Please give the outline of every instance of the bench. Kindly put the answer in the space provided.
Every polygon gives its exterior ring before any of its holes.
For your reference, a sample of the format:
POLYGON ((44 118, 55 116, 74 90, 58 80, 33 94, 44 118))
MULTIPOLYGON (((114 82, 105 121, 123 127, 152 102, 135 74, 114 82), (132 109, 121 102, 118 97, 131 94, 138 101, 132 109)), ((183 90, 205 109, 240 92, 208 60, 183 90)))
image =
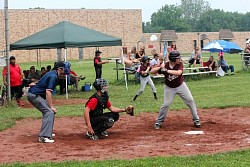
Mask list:
POLYGON ((119 62, 120 58, 108 58, 108 60, 115 60, 116 66, 116 67, 112 69, 115 70, 116 70, 116 80, 119 81, 119 71, 121 70, 123 71, 123 75, 126 74, 128 80, 128 74, 135 74, 137 69, 135 68, 129 68, 125 67, 124 69, 124 65, 119 62), (123 67, 119 67, 119 65, 121 66, 123 67))
MULTIPOLYGON (((200 75, 205 74, 211 74, 215 73, 216 75, 217 71, 206 71, 204 72, 196 72, 184 73, 181 75, 186 76, 200 75)), ((164 75, 152 75, 151 78, 154 79, 160 78, 164 78, 164 75)))

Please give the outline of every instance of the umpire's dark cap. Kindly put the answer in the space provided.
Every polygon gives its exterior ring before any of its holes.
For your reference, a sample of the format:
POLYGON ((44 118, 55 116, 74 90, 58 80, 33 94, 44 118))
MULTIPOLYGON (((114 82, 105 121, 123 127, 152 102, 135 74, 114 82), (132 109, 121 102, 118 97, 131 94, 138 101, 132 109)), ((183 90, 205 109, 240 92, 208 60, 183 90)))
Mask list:
POLYGON ((65 63, 62 61, 60 61, 55 64, 53 69, 56 70, 59 68, 65 68, 65 63))

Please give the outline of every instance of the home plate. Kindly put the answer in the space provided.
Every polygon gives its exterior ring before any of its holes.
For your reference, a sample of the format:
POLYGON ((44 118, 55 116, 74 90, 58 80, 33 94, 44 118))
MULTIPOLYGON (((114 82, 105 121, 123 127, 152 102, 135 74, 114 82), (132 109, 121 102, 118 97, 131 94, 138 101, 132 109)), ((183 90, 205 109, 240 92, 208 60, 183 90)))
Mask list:
POLYGON ((187 134, 195 135, 200 134, 204 134, 204 132, 202 131, 190 131, 186 132, 183 133, 187 134))

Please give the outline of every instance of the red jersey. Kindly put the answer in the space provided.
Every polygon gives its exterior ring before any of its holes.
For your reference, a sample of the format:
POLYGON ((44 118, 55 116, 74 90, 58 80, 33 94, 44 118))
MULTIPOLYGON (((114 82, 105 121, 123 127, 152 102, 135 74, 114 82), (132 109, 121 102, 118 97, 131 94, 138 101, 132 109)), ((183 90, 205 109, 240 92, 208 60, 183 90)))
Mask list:
MULTIPOLYGON (((86 106, 90 108, 92 110, 94 110, 96 107, 98 103, 98 102, 97 98, 91 98, 87 104, 86 106)), ((111 104, 109 100, 108 101, 105 106, 105 108, 107 108, 111 107, 111 104)))
MULTIPOLYGON (((10 63, 10 85, 11 87, 16 86, 22 85, 21 74, 22 74, 21 69, 18 64, 12 65, 10 63)), ((7 75, 7 68, 6 66, 3 68, 2 75, 5 76, 7 75)))

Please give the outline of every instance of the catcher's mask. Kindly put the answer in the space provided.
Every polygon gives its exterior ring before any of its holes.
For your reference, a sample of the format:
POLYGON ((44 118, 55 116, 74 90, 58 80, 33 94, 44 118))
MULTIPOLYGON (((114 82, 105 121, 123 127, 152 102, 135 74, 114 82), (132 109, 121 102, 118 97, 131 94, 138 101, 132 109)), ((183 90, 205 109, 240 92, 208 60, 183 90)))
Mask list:
POLYGON ((105 79, 99 78, 98 80, 97 78, 93 84, 93 86, 94 86, 96 90, 100 90, 102 93, 108 92, 108 81, 105 79))
POLYGON ((169 55, 169 60, 172 62, 176 62, 176 59, 180 59, 181 57, 180 52, 176 50, 174 50, 170 52, 169 55))

